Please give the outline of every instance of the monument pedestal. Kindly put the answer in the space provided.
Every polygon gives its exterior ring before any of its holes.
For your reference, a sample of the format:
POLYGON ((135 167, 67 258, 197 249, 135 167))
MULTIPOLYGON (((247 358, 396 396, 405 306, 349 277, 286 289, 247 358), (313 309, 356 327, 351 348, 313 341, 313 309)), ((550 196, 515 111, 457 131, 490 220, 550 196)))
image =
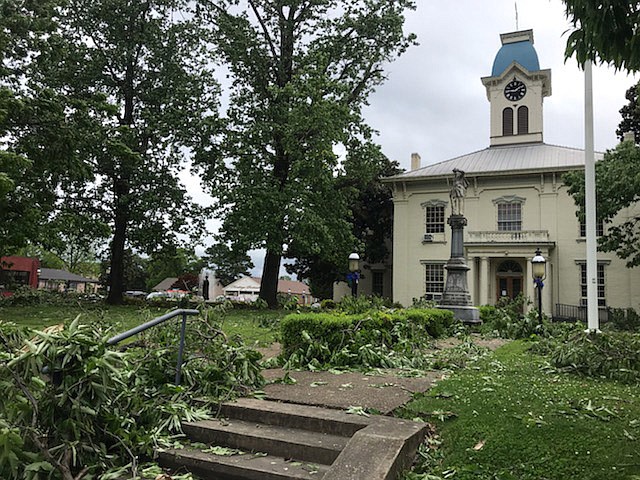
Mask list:
POLYGON ((467 283, 467 273, 470 269, 466 264, 464 256, 463 239, 463 232, 464 228, 467 224, 467 220, 462 214, 455 214, 450 216, 447 223, 451 226, 452 236, 451 256, 445 267, 447 271, 447 277, 442 299, 440 302, 439 308, 450 310, 454 313, 455 318, 467 324, 480 324, 481 322, 478 309, 473 306, 467 283))

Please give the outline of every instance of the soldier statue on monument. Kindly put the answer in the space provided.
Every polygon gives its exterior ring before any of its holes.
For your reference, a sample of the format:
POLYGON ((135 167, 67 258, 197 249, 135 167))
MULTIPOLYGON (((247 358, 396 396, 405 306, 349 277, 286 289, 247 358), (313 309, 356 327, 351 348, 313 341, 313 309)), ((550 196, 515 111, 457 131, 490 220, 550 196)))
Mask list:
POLYGON ((453 169, 454 176, 453 183, 450 193, 450 198, 452 206, 452 215, 464 215, 464 199, 466 192, 466 190, 469 185, 464 175, 464 171, 461 170, 457 169, 453 169))
POLYGON ((454 176, 450 194, 450 198, 452 206, 452 213, 447 222, 451 227, 451 256, 445 267, 447 271, 447 276, 441 301, 439 307, 445 309, 451 310, 456 318, 468 324, 476 324, 481 323, 478 309, 473 306, 467 280, 467 273, 470 269, 465 260, 464 241, 464 228, 467 224, 467 220, 464 214, 464 200, 468 184, 463 171, 456 168, 453 172, 454 176))

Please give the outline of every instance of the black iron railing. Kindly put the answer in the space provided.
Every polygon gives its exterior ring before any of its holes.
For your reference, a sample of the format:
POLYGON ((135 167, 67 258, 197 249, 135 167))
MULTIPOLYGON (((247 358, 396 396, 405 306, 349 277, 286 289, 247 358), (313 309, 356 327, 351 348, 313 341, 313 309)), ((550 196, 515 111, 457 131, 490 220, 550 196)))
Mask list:
MULTIPOLYGON (((556 304, 553 319, 555 321, 587 321, 587 307, 584 306, 561 304, 556 304)), ((605 322, 609 320, 610 309, 607 307, 599 307, 598 312, 599 322, 605 322)))
POLYGON ((148 329, 160 324, 177 316, 182 315, 182 319, 180 339, 176 369, 175 385, 180 385, 181 377, 181 372, 185 340, 186 322, 187 316, 198 315, 201 313, 197 310, 193 309, 178 309, 170 312, 131 329, 125 332, 110 338, 107 342, 108 345, 114 345, 148 329))

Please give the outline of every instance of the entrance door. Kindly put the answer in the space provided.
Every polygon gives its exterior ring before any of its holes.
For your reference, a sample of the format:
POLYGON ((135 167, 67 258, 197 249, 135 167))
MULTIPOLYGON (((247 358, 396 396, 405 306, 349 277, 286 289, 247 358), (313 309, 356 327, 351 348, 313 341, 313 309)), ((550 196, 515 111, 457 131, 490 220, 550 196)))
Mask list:
POLYGON ((498 276, 497 282, 498 288, 498 292, 497 297, 498 301, 500 298, 507 297, 513 299, 519 295, 522 291, 522 276, 518 277, 502 277, 498 276))
POLYGON ((508 260, 503 262, 498 266, 496 274, 497 300, 505 297, 513 299, 523 292, 523 277, 522 266, 517 262, 512 260, 508 260))

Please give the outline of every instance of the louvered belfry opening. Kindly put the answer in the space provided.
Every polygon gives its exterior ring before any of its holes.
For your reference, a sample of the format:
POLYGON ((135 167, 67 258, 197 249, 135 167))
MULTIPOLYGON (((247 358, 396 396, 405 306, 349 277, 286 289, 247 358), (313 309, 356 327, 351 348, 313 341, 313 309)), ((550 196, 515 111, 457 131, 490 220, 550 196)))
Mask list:
POLYGON ((502 115, 502 120, 503 120, 502 124, 503 136, 508 136, 513 135, 513 109, 510 107, 508 107, 503 110, 502 115))
POLYGON ((517 134, 529 134, 529 111, 528 107, 524 106, 520 106, 517 111, 518 129, 517 134))

